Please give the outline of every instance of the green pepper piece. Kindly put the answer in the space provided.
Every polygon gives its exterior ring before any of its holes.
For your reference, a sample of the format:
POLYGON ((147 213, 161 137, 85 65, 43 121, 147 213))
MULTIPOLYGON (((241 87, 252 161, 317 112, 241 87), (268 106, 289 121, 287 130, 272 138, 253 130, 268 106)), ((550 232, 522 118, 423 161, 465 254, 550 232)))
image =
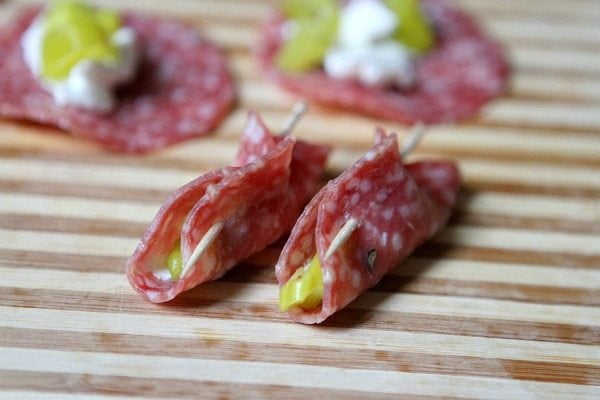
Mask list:
POLYGON ((431 49, 435 44, 436 39, 434 30, 430 25, 422 11, 421 5, 419 0, 385 0, 387 6, 399 17, 399 26, 394 33, 394 38, 406 46, 419 53, 423 53, 431 49))
POLYGON ((336 42, 338 28, 340 8, 336 1, 290 1, 284 1, 284 12, 295 23, 294 27, 295 31, 292 36, 281 48, 276 58, 277 67, 288 72, 301 72, 311 70, 319 67, 328 49, 336 42))
POLYGON ((172 251, 169 255, 167 259, 167 268, 171 276, 171 281, 177 281, 180 277, 182 270, 183 266, 183 262, 180 247, 180 242, 178 241, 175 245, 172 251))
POLYGON ((280 290, 280 311, 286 311, 295 306, 308 310, 316 308, 322 302, 323 290, 323 277, 320 262, 316 254, 311 261, 308 267, 300 268, 296 271, 284 286, 280 290))

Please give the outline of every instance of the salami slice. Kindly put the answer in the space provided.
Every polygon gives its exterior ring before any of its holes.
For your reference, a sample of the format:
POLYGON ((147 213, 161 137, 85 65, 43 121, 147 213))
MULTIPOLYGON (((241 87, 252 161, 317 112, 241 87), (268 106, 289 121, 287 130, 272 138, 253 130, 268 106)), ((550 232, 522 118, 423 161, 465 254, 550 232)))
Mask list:
POLYGON ((367 87, 355 82, 330 78, 322 69, 302 74, 291 74, 278 70, 275 64, 275 58, 284 41, 284 19, 281 13, 274 14, 265 24, 262 31, 262 41, 258 53, 262 66, 270 78, 287 90, 319 103, 398 122, 408 124, 420 121, 427 123, 453 122, 473 116, 487 102, 502 93, 506 85, 508 66, 499 45, 484 35, 468 15, 441 0, 423 0, 424 11, 435 27, 438 37, 437 47, 416 61, 416 87, 410 90, 387 88, 367 87))
POLYGON ((119 89, 117 106, 108 114, 100 114, 77 107, 58 107, 50 94, 41 87, 24 62, 21 47, 21 37, 40 9, 31 9, 21 15, 0 32, 0 116, 28 120, 55 126, 71 133, 75 136, 93 140, 110 150, 135 153, 144 152, 205 134, 213 130, 226 115, 234 101, 234 85, 223 56, 217 47, 198 34, 195 29, 172 21, 129 13, 123 15, 124 25, 132 27, 138 35, 141 53, 141 59, 135 81, 119 89))
POLYGON ((290 137, 273 137, 256 113, 250 113, 247 126, 243 134, 239 152, 233 165, 210 172, 185 185, 170 196, 158 212, 139 245, 127 263, 127 272, 130 283, 143 296, 153 302, 164 302, 170 300, 180 293, 201 283, 218 278, 240 261, 263 249, 290 230, 305 204, 315 192, 329 151, 327 147, 300 142, 290 137), (195 248, 210 228, 220 222, 224 226, 213 243, 195 264, 190 273, 177 280, 173 281, 166 267, 167 259, 179 240, 181 244, 182 261, 187 261, 195 248))
POLYGON ((395 135, 385 135, 379 133, 379 142, 360 160, 334 180, 329 183, 312 199, 295 225, 276 266, 276 275, 280 286, 286 284, 297 270, 304 267, 316 254, 319 258, 323 279, 322 303, 313 309, 304 309, 299 306, 290 307, 289 314, 296 321, 304 323, 319 323, 352 301, 361 293, 376 284, 381 278, 442 227, 449 217, 460 182, 458 170, 453 163, 438 161, 425 161, 410 165, 403 165, 399 154, 395 135), (358 225, 345 244, 326 259, 325 255, 339 231, 351 219, 358 221, 358 225))

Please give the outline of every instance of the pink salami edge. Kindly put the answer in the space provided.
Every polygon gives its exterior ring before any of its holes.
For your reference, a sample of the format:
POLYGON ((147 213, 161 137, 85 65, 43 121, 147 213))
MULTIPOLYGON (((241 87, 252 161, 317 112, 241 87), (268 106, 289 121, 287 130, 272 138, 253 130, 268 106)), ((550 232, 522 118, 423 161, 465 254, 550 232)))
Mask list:
POLYGON ((395 89, 366 87, 354 82, 330 78, 321 70, 300 74, 289 74, 278 70, 275 64, 276 55, 284 40, 282 27, 284 20, 281 13, 276 13, 264 24, 258 49, 258 57, 268 77, 287 90, 318 103, 401 123, 410 124, 420 121, 427 123, 455 122, 475 115, 484 104, 501 94, 505 90, 509 68, 500 46, 485 35, 477 26, 471 17, 442 0, 424 0, 423 4, 426 13, 437 31, 438 43, 436 48, 416 62, 417 85, 415 89, 403 92, 395 89))
POLYGON ((142 56, 135 81, 119 89, 118 102, 114 110, 107 114, 101 114, 74 107, 58 107, 50 94, 41 88, 23 60, 20 38, 40 10, 36 8, 25 11, 0 32, 0 117, 28 120, 57 127, 74 135, 95 141, 109 150, 131 153, 140 153, 164 147, 170 144, 194 138, 211 132, 227 114, 234 100, 234 84, 223 56, 218 48, 203 37, 193 28, 177 22, 129 13, 123 14, 124 24, 133 28, 138 34, 142 56))
POLYGON ((295 271, 306 264, 317 253, 319 257, 323 272, 324 290, 322 304, 314 310, 292 309, 288 313, 294 321, 310 324, 321 322, 348 304, 362 293, 376 284, 380 279, 444 226, 455 202, 460 182, 459 172, 455 164, 447 161, 424 161, 403 166, 398 150, 396 136, 392 134, 386 136, 380 135, 380 141, 362 158, 338 177, 326 185, 311 201, 295 225, 276 266, 276 275, 280 286, 284 285, 295 271), (349 218, 357 218, 361 222, 345 245, 324 262, 324 256, 333 239, 349 218))
POLYGON ((256 112, 249 112, 247 126, 243 132, 237 157, 231 167, 222 168, 205 174, 182 187, 169 196, 148 228, 142 240, 127 263, 127 275, 132 286, 147 300, 158 303, 171 300, 180 293, 201 283, 218 278, 238 262, 261 250, 290 230, 305 204, 317 190, 329 151, 327 146, 314 145, 288 138, 273 137, 256 112), (167 258, 177 240, 181 240, 183 260, 187 260, 200 239, 213 223, 224 221, 225 225, 217 240, 195 266, 192 274, 173 283, 169 277, 158 277, 153 272, 165 269, 167 258))

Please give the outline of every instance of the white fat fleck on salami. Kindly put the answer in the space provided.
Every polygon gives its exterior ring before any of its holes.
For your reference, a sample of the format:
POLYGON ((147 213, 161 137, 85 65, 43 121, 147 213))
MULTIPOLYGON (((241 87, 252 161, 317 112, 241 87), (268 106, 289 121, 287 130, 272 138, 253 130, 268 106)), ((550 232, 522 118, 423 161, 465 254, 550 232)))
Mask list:
POLYGON ((217 185, 211 184, 206 188, 206 192, 205 195, 209 197, 215 197, 219 191, 219 189, 217 185))
POLYGON ((350 205, 355 205, 359 203, 360 197, 359 193, 355 192, 351 195, 350 200, 350 205))
POLYGON ((388 232, 383 232, 380 238, 380 241, 381 247, 386 247, 388 242, 388 232))
POLYGON ((362 192, 366 192, 370 191, 372 187, 372 183, 368 180, 362 180, 359 187, 362 192))
POLYGON ((365 156, 365 159, 369 161, 371 161, 376 157, 376 153, 373 151, 368 151, 365 156))
POLYGON ((415 183, 411 180, 409 181, 408 181, 404 188, 405 192, 405 194, 407 197, 411 197, 418 189, 415 183))
POLYGON ((335 278, 335 273, 334 271, 329 269, 325 269, 323 272, 323 281, 324 285, 331 285, 333 282, 335 278))
POLYGON ((358 179, 350 179, 346 184, 346 189, 348 190, 356 188, 359 186, 360 182, 358 179))
POLYGON ((302 238, 301 241, 300 247, 301 251, 306 252, 311 248, 313 240, 311 236, 306 236, 302 238))
POLYGON ((360 272, 356 271, 352 271, 351 284, 353 288, 359 288, 362 280, 360 272))
POLYGON ((326 202, 325 204, 325 208, 326 212, 327 212, 331 214, 335 213, 337 208, 336 204, 333 202, 326 202))
POLYGON ((399 250, 402 248, 403 244, 403 240, 399 233, 394 233, 392 237, 392 245, 395 250, 399 250))
POLYGON ((153 272, 153 273, 156 278, 163 281, 166 281, 171 279, 171 275, 169 271, 166 269, 160 269, 153 272))
POLYGON ((382 211, 382 216, 384 220, 389 221, 391 220, 394 215, 394 209, 393 207, 389 207, 382 211))
POLYGON ((291 257, 291 262, 294 264, 300 264, 302 263, 304 259, 304 255, 302 252, 298 251, 296 252, 294 252, 291 257))
MULTIPOLYGON (((464 119, 476 114, 483 105, 502 93, 506 86, 509 68, 500 46, 484 34, 476 25, 471 17, 444 0, 423 0, 422 4, 427 18, 432 22, 438 35, 437 47, 415 61, 417 86, 411 91, 387 87, 371 87, 347 80, 340 80, 330 77, 321 69, 299 74, 286 73, 277 69, 275 58, 286 39, 281 32, 281 26, 287 24, 281 13, 274 14, 264 25, 258 54, 263 68, 269 77, 286 89, 312 101, 402 123, 410 124, 420 121, 427 123, 452 122, 464 119)), ((367 153, 366 159, 371 160, 377 155, 367 153)))
POLYGON ((139 39, 141 59, 135 80, 118 89, 115 109, 107 114, 100 114, 72 106, 60 107, 54 103, 52 96, 40 86, 23 61, 19 39, 32 22, 39 9, 28 9, 0 32, 0 104, 0 116, 29 120, 54 126, 70 132, 75 136, 91 139, 110 150, 135 153, 145 152, 209 133, 216 127, 229 111, 234 99, 234 86, 224 58, 219 49, 201 37, 195 28, 159 18, 127 13, 123 15, 124 24, 134 30, 139 39))
POLYGON ((384 189, 377 192, 375 199, 378 202, 382 202, 388 197, 388 193, 387 189, 384 189))

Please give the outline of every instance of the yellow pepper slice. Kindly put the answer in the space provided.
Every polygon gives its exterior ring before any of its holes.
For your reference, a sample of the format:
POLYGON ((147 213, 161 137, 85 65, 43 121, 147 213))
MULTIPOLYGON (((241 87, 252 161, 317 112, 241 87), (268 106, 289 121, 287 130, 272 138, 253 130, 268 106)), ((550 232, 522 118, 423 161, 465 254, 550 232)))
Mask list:
POLYGON ((308 310, 316 308, 322 302, 323 290, 323 277, 320 262, 317 255, 315 255, 308 266, 298 269, 280 290, 280 301, 279 306, 281 311, 286 311, 295 306, 308 310))
POLYGON ((385 0, 388 7, 398 16, 400 23, 398 28, 394 34, 394 38, 406 46, 419 53, 423 53, 431 49, 435 44, 435 33, 423 13, 420 4, 420 0, 385 0))
POLYGON ((278 67, 287 72, 301 72, 310 70, 320 66, 328 48, 335 42, 338 28, 340 7, 335 0, 288 1, 283 2, 284 11, 291 21, 295 22, 294 34, 282 47, 277 55, 276 62, 278 67))
POLYGON ((97 11, 85 5, 74 2, 62 2, 55 5, 48 10, 44 22, 44 35, 42 41, 42 76, 51 80, 61 80, 66 78, 74 66, 82 60, 87 59, 98 61, 115 61, 120 55, 118 47, 111 42, 111 37, 121 26, 120 16, 116 12, 105 10, 97 11))
POLYGON ((167 268, 171 276, 171 281, 177 281, 180 277, 182 271, 183 265, 182 257, 180 247, 180 243, 179 241, 175 244, 174 248, 167 258, 167 268))

